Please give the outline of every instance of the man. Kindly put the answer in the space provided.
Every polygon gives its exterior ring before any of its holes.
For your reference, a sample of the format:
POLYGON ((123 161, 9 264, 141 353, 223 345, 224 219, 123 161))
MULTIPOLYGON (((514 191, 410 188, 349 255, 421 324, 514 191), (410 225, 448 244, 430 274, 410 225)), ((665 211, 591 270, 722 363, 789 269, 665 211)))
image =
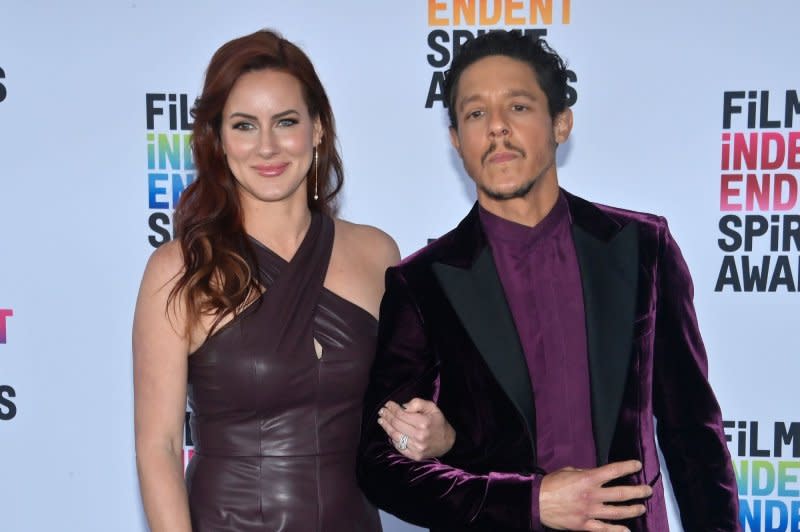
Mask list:
POLYGON ((592 204, 558 188, 555 148, 569 138, 573 116, 566 104, 566 71, 563 61, 543 41, 502 31, 487 33, 464 46, 452 65, 445 88, 451 123, 451 139, 477 189, 478 203, 454 230, 387 272, 376 357, 367 394, 358 472, 364 493, 377 505, 407 521, 436 530, 669 530, 656 446, 654 419, 686 531, 738 531, 737 487, 723 433, 720 409, 707 380, 707 361, 692 303, 693 290, 689 272, 663 218, 592 204), (408 443, 425 424, 415 422, 421 414, 396 406, 416 396, 434 399, 455 432, 454 446, 439 459, 415 462, 408 443), (390 441, 375 422, 379 411, 390 441))

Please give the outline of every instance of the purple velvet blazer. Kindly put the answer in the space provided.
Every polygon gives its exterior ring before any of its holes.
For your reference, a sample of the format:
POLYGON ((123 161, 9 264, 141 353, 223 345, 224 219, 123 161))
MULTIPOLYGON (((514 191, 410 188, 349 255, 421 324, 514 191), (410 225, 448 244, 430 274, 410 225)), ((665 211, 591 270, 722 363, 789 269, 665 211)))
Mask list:
MULTIPOLYGON (((383 509, 406 521, 435 530, 531 531, 531 484, 534 476, 547 473, 537 466, 533 396, 524 356, 475 207, 458 227, 386 273, 386 293, 382 302, 377 353, 367 391, 358 466, 359 481, 368 498, 383 509), (457 433, 455 446, 442 458, 415 462, 397 452, 376 422, 378 409, 389 399, 402 403, 416 396, 435 400, 457 433)), ((598 464, 638 458, 644 469, 621 482, 651 484, 655 494, 645 502, 647 514, 623 524, 636 531, 668 531, 660 469, 655 440, 656 428, 686 531, 739 531, 737 485, 722 429, 721 411, 707 379, 707 359, 696 320, 690 274, 664 218, 597 205, 567 193, 584 294, 591 387, 592 420, 598 464)))

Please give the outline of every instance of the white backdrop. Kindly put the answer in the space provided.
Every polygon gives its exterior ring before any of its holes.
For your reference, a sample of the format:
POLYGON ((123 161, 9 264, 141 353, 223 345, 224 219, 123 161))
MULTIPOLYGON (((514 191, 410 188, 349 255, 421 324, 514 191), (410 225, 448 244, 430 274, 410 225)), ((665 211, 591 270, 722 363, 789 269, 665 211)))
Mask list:
MULTIPOLYGON (((800 531, 800 418, 797 397, 799 361, 796 338, 800 265, 797 193, 800 156, 796 35, 800 4, 794 0, 755 3, 748 0, 678 0, 670 2, 491 0, 286 2, 274 1, 75 1, 67 3, 34 1, 0 3, 0 530, 144 531, 133 456, 130 326, 138 283, 154 239, 164 238, 149 226, 151 216, 170 212, 172 176, 149 178, 148 147, 164 135, 186 133, 169 127, 169 94, 195 99, 210 55, 223 42, 265 26, 277 29, 309 53, 332 99, 346 171, 342 217, 380 227, 395 237, 405 256, 454 226, 474 202, 474 192, 449 144, 441 103, 425 108, 434 72, 426 57, 443 58, 427 41, 433 31, 436 47, 460 33, 495 26, 542 29, 576 74, 575 132, 559 154, 561 184, 571 191, 595 201, 666 215, 694 275, 698 315, 710 357, 710 378, 721 402, 740 483, 745 531, 800 531), (752 230, 789 224, 771 247, 769 230, 747 252, 734 238, 741 230, 720 233, 720 218, 733 215, 726 228, 748 219, 752 230), (786 173, 779 197, 786 205, 745 203, 747 172, 755 186, 786 173), (760 140, 765 132, 777 135, 764 157, 723 157, 726 145, 760 140), (503 10, 498 22, 487 25, 453 13, 456 3, 503 10), (760 267, 767 256, 771 264, 766 282, 748 287, 741 270, 745 260, 760 267), (162 114, 147 128, 146 94, 163 94, 162 114), (535 6, 553 9, 550 21, 535 6), (733 159, 750 161, 737 171, 733 159), (733 249, 723 252, 718 238, 733 249)), ((388 517, 383 521, 388 532, 417 530, 388 517)), ((192 169, 175 171, 184 180, 192 169)))

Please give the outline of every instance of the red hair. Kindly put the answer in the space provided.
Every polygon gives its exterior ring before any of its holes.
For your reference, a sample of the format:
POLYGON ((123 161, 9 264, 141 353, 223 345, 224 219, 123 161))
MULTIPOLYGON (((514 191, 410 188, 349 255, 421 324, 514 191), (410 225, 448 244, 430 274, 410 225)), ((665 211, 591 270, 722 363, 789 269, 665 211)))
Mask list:
MULTIPOLYGON (((335 210, 334 200, 343 183, 342 161, 336 148, 335 124, 329 100, 310 60, 297 46, 272 31, 262 30, 227 42, 215 52, 207 69, 202 93, 196 100, 191 112, 194 120, 192 143, 196 179, 183 193, 175 211, 175 226, 184 261, 184 269, 168 297, 172 305, 180 293, 186 301, 187 331, 204 315, 216 315, 209 335, 226 315, 236 314, 261 291, 253 248, 244 232, 242 210, 236 182, 225 160, 221 140, 222 111, 234 84, 244 73, 266 69, 273 69, 290 74, 300 82, 311 119, 319 119, 323 133, 318 147, 318 164, 317 183, 319 199, 314 200, 312 187, 307 186, 307 199, 310 210, 331 213, 335 210)), ((307 176, 307 183, 313 176, 313 164, 307 176)))

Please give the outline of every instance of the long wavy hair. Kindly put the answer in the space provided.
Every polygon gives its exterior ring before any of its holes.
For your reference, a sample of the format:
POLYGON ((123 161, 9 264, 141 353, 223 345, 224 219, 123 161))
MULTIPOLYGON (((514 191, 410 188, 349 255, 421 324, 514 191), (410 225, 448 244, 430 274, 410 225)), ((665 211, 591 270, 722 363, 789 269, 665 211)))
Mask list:
MULTIPOLYGON (((311 210, 331 214, 335 209, 335 198, 343 184, 343 171, 341 159, 336 147, 335 124, 329 100, 313 66, 307 55, 292 43, 273 31, 261 30, 226 43, 215 52, 207 69, 203 88, 191 111, 194 120, 192 146, 196 175, 195 181, 183 192, 174 215, 176 237, 180 242, 185 267, 170 294, 168 305, 175 305, 179 299, 185 305, 187 334, 202 316, 215 316, 208 334, 213 332, 225 316, 237 314, 261 292, 260 281, 253 248, 244 231, 242 208, 236 182, 224 156, 221 139, 222 112, 234 84, 246 72, 271 69, 291 74, 301 83, 304 101, 313 120, 319 118, 323 133, 318 147, 318 164, 317 183, 319 199, 314 199, 311 185, 307 187, 307 202, 311 210)), ((307 184, 313 177, 313 164, 307 175, 307 184)))

